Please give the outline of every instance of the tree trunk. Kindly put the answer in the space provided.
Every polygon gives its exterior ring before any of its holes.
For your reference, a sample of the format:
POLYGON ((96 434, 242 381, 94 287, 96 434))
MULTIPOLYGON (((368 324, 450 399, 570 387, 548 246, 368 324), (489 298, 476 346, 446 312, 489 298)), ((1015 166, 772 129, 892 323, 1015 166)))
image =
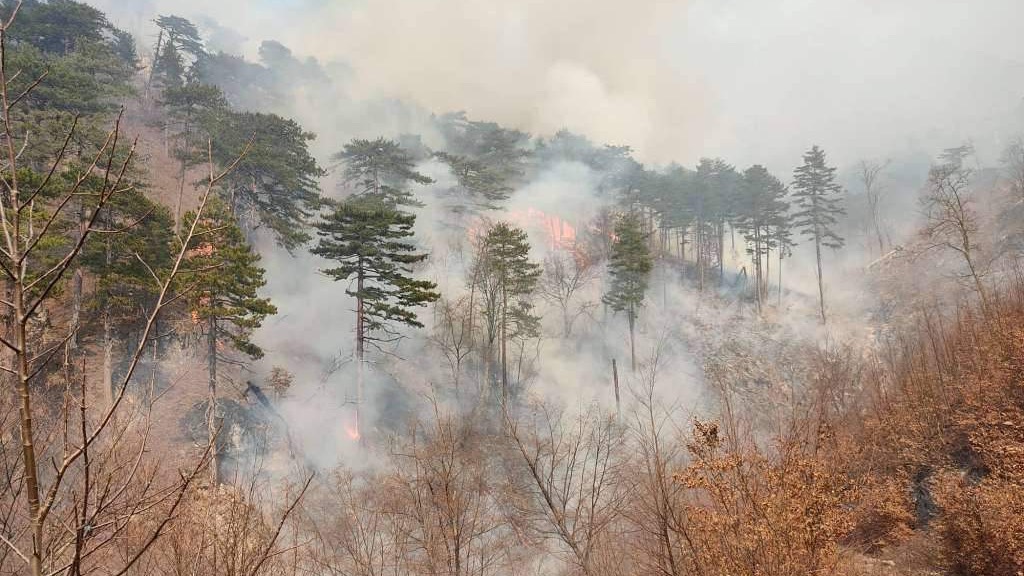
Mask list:
POLYGON ((680 231, 679 246, 680 250, 681 270, 681 275, 680 280, 685 282, 686 276, 686 229, 682 228, 680 231))
POLYGON ((183 204, 183 198, 186 173, 186 159, 190 128, 190 115, 186 115, 186 120, 183 141, 182 158, 180 159, 179 180, 179 186, 174 217, 174 230, 176 234, 180 232, 181 217, 183 204))
POLYGON ((503 286, 502 291, 501 325, 500 340, 501 386, 501 394, 503 414, 507 414, 507 405, 509 394, 508 388, 507 367, 507 295, 503 286))
POLYGON ((764 235, 766 246, 764 256, 764 274, 763 285, 761 289, 764 301, 767 301, 769 293, 769 289, 771 273, 770 267, 771 255, 770 238, 770 229, 766 226, 764 231, 764 235))
POLYGON ((783 266, 783 250, 780 244, 779 251, 778 276, 778 305, 781 309, 782 294, 783 290, 782 276, 783 266))
POLYGON ((762 313, 762 294, 761 290, 762 280, 762 254, 760 232, 760 226, 754 226, 754 247, 753 254, 754 276, 755 300, 757 312, 762 313))
POLYGON ((703 293, 705 281, 706 259, 706 252, 704 239, 705 235, 704 224, 702 221, 695 231, 694 245, 695 255, 695 260, 698 271, 698 290, 703 293))
POLYGON ((158 37, 154 54, 154 60, 150 67, 150 71, 146 83, 145 89, 147 104, 150 99, 150 92, 155 70, 155 65, 163 46, 163 28, 158 32, 158 37))
MULTIPOLYGON (((109 302, 105 302, 103 306, 102 322, 103 326, 103 360, 102 375, 103 397, 108 407, 113 405, 112 374, 112 353, 113 345, 112 322, 110 306, 109 302)), ((105 246, 105 263, 109 267, 112 261, 111 247, 111 241, 108 236, 105 246)))
MULTIPOLYGON (((34 427, 31 402, 28 342, 26 326, 27 320, 25 313, 25 296, 21 279, 14 282, 12 304, 11 327, 18 351, 14 356, 16 385, 19 400, 20 432, 22 443, 25 488, 27 498, 32 547, 29 564, 31 575, 42 576, 43 534, 43 524, 40 514, 41 505, 39 483, 39 476, 34 439, 34 427)), ((11 259, 16 259, 17 254, 13 254, 11 259)))
POLYGON ((103 358, 102 375, 103 397, 107 407, 112 406, 114 400, 112 386, 112 354, 113 346, 112 323, 110 316, 109 305, 104 310, 102 319, 103 327, 103 358))
POLYGON ((815 243, 817 270, 817 277, 819 293, 820 312, 823 324, 827 322, 825 308, 823 282, 820 235, 816 229, 815 238, 815 243))
POLYGON ((617 413, 617 417, 621 422, 621 410, 620 397, 619 382, 616 359, 612 358, 612 367, 614 391, 617 413))
POLYGON ((207 422, 210 447, 210 472, 211 486, 216 487, 220 484, 219 455, 217 440, 218 433, 217 412, 217 320, 214 316, 209 319, 207 346, 208 344, 208 401, 207 422))
MULTIPOLYGON (((72 279, 72 305, 71 318, 69 322, 71 334, 68 343, 68 349, 72 352, 77 352, 79 343, 78 330, 81 319, 81 313, 83 305, 83 296, 84 274, 81 264, 76 264, 72 279)), ((88 224, 86 217, 86 210, 84 204, 84 200, 80 199, 78 207, 78 215, 79 223, 76 237, 76 241, 80 240, 86 231, 85 229, 88 224)))
POLYGON ((357 278, 357 316, 356 339, 356 359, 357 367, 356 390, 356 429, 357 439, 360 445, 366 445, 362 406, 363 402, 365 343, 365 305, 363 297, 364 282, 365 280, 362 263, 360 260, 357 278))
POLYGON ((630 342, 631 366, 631 372, 635 374, 636 370, 635 340, 635 311, 631 308, 628 314, 628 319, 630 342))
POLYGON ((720 222, 717 226, 718 246, 717 246, 719 282, 720 287, 724 282, 724 229, 725 225, 724 222, 720 222))

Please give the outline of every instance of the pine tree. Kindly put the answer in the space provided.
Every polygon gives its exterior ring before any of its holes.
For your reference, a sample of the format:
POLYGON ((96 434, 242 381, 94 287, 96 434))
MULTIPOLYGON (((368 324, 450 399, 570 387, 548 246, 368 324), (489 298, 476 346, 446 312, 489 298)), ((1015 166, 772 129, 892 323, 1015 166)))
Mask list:
POLYGON ((415 161, 397 142, 381 137, 373 140, 355 139, 345 145, 342 151, 335 154, 331 159, 344 165, 343 182, 354 187, 357 194, 378 197, 386 203, 396 206, 415 206, 420 205, 406 186, 411 182, 422 184, 431 184, 433 180, 415 170, 415 161))
POLYGON ((741 186, 741 201, 738 207, 736 221, 737 225, 748 245, 747 251, 751 256, 754 271, 756 304, 760 311, 767 294, 770 256, 770 252, 778 247, 779 234, 775 227, 786 225, 786 217, 789 205, 784 199, 787 193, 786 186, 761 165, 755 165, 744 171, 741 186))
POLYGON ((640 309, 643 305, 653 264, 649 249, 641 229, 641 222, 635 214, 628 214, 621 217, 616 224, 615 231, 616 240, 613 245, 608 267, 611 278, 609 288, 602 300, 615 311, 626 313, 630 333, 631 367, 635 373, 636 367, 635 344, 635 323, 640 309))
POLYGON ((200 115, 200 128, 211 137, 213 158, 218 165, 226 166, 236 159, 240 150, 248 150, 225 179, 222 194, 239 223, 248 234, 260 224, 270 229, 278 243, 288 250, 293 250, 310 239, 308 232, 309 218, 322 206, 318 179, 325 174, 308 149, 308 143, 316 137, 294 121, 272 114, 228 111, 222 108, 200 115))
POLYGON ((112 402, 113 349, 119 335, 141 328, 140 324, 150 315, 160 286, 154 282, 153 273, 159 275, 171 264, 171 219, 167 210, 149 200, 140 191, 132 190, 116 196, 107 204, 97 219, 103 230, 119 232, 98 235, 98 240, 85 245, 82 255, 82 266, 92 274, 94 289, 88 305, 100 318, 100 332, 98 336, 103 357, 102 381, 104 398, 108 404, 112 402))
POLYGON ((177 47, 173 43, 165 42, 157 50, 151 70, 151 83, 155 83, 163 90, 182 86, 185 82, 186 70, 184 59, 177 47))
POLYGON ((845 211, 841 204, 841 187, 835 180, 836 169, 827 165, 825 152, 816 145, 803 155, 804 164, 794 171, 793 197, 796 210, 793 215, 793 227, 813 239, 815 245, 820 311, 822 322, 826 322, 826 317, 821 250, 822 246, 836 250, 843 248, 844 240, 835 230, 839 216, 844 215, 845 211))
MULTIPOLYGON (((188 65, 189 71, 194 64, 202 59, 207 54, 197 28, 192 22, 182 17, 173 15, 160 15, 154 21, 159 30, 158 42, 165 48, 169 47, 182 58, 182 66, 186 66, 185 57, 190 59, 188 65)), ((161 50, 156 50, 158 56, 161 50)))
POLYGON ((179 230, 187 167, 197 161, 205 152, 207 137, 200 138, 195 126, 202 117, 224 112, 228 106, 219 88, 194 81, 185 84, 166 88, 162 95, 162 101, 169 119, 165 126, 177 141, 175 153, 180 163, 178 182, 179 189, 174 214, 174 229, 179 230))
MULTIPOLYGON (((258 291, 264 284, 264 270, 259 267, 260 256, 249 246, 226 205, 217 199, 211 199, 196 225, 196 233, 191 244, 188 270, 180 276, 182 289, 187 291, 195 320, 205 324, 207 349, 209 395, 207 408, 208 428, 212 449, 211 476, 214 483, 219 482, 220 475, 217 454, 218 409, 217 404, 218 361, 227 358, 228 350, 234 350, 252 359, 263 357, 263 350, 250 340, 251 333, 261 325, 266 316, 277 313, 269 299, 259 297, 258 291)), ((184 218, 184 229, 190 229, 197 216, 190 212, 184 218)))
POLYGON ((483 315, 488 331, 488 354, 486 361, 488 368, 493 363, 494 343, 497 339, 500 368, 500 399, 502 408, 506 410, 511 391, 509 385, 507 344, 512 339, 533 337, 539 332, 539 318, 533 314, 533 304, 527 299, 536 289, 542 270, 540 265, 530 261, 530 247, 527 235, 523 230, 505 222, 498 222, 490 227, 482 239, 473 274, 481 294, 483 315))
POLYGON ((726 223, 731 219, 735 211, 735 200, 739 187, 740 177, 732 166, 720 159, 711 159, 703 158, 697 166, 695 177, 695 190, 693 195, 694 233, 693 244, 698 275, 698 288, 704 290, 706 272, 713 267, 717 268, 720 283, 724 277, 724 235, 726 223))
POLYGON ((424 306, 438 299, 434 283, 412 277, 412 266, 426 259, 428 254, 418 252, 415 245, 408 240, 413 236, 414 215, 403 213, 379 197, 357 196, 341 202, 316 226, 320 241, 310 252, 336 262, 337 266, 321 271, 338 281, 354 280, 354 287, 347 288, 345 293, 356 299, 356 356, 358 377, 357 386, 357 424, 360 438, 364 438, 363 423, 359 413, 363 398, 362 375, 367 345, 380 349, 382 345, 401 339, 400 326, 422 327, 413 308, 424 306))

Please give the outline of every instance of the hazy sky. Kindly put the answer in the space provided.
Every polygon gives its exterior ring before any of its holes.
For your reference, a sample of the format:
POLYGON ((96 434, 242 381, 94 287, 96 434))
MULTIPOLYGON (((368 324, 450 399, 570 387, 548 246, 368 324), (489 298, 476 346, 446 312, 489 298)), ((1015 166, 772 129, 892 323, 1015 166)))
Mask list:
POLYGON ((1001 143, 1024 127, 1024 42, 1019 42, 1019 24, 1024 18, 1024 4, 1018 0, 694 0, 688 2, 595 0, 192 0, 91 0, 129 28, 146 22, 153 13, 205 14, 247 36, 250 51, 263 39, 279 40, 301 55, 313 55, 325 62, 344 60, 356 71, 356 97, 398 97, 437 111, 464 109, 473 117, 496 120, 537 133, 548 133, 564 126, 603 142, 631 144, 645 161, 662 162, 675 159, 689 164, 702 155, 721 155, 740 165, 759 162, 787 170, 813 142, 823 145, 838 163, 851 163, 861 157, 928 152, 973 138, 986 162, 994 162, 1001 143))

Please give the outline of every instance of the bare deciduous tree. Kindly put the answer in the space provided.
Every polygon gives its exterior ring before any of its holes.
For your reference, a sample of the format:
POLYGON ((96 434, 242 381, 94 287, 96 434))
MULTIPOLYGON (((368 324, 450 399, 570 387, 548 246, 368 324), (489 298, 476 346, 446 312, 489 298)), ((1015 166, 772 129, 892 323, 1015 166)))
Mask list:
POLYGON ((435 324, 431 340, 444 356, 449 369, 457 400, 461 397, 462 376, 464 371, 464 364, 474 349, 473 328, 472 324, 473 314, 471 296, 465 296, 454 299, 441 298, 434 304, 435 318, 435 324))
POLYGON ((863 160, 857 166, 857 176, 864 189, 866 197, 874 235, 878 245, 879 254, 884 253, 888 235, 882 217, 882 201, 885 190, 881 180, 884 171, 888 165, 889 160, 882 162, 863 160))
POLYGON ((978 237, 979 229, 978 215, 973 207, 973 196, 969 186, 973 171, 964 164, 964 157, 973 152, 969 146, 946 150, 942 157, 942 162, 930 170, 926 195, 921 199, 927 220, 923 233, 926 243, 926 250, 937 249, 948 249, 957 254, 963 262, 966 270, 958 274, 971 283, 982 303, 983 310, 989 308, 984 279, 987 273, 988 264, 980 246, 978 237))
POLYGON ((534 527, 543 538, 561 543, 569 561, 589 576, 605 572, 618 573, 608 565, 622 559, 604 553, 615 546, 612 528, 621 512, 622 504, 629 490, 622 468, 625 445, 623 432, 613 418, 593 408, 576 417, 571 417, 545 404, 540 404, 530 418, 509 422, 509 437, 524 469, 523 489, 528 496, 521 514, 532 519, 534 527))
POLYGON ((599 271, 591 259, 586 254, 557 251, 548 255, 543 262, 543 271, 538 288, 540 295, 558 307, 561 315, 563 337, 569 338, 578 319, 598 306, 596 301, 579 301, 579 295, 592 281, 598 277, 599 271))
MULTIPOLYGON (((56 304, 58 288, 76 266, 85 245, 95 234, 116 234, 117 230, 102 230, 100 217, 114 198, 133 189, 130 173, 136 142, 123 146, 120 114, 95 153, 70 181, 53 177, 67 170, 67 153, 79 123, 72 122, 62 146, 39 178, 25 179, 21 158, 32 145, 27 128, 20 128, 18 107, 27 103, 26 97, 47 78, 45 73, 16 94, 9 91, 20 73, 7 70, 6 39, 20 8, 20 1, 0 25, 0 114, 3 120, 0 177, 0 274, 3 284, 0 370, 13 393, 8 408, 17 412, 20 453, 3 452, 6 485, 2 498, 4 563, 21 563, 19 571, 37 576, 62 573, 77 575, 93 570, 119 575, 130 571, 167 529, 207 460, 209 449, 190 466, 169 474, 148 457, 153 406, 158 397, 152 392, 138 395, 128 392, 144 352, 155 335, 155 323, 162 312, 181 297, 176 284, 194 228, 182 233, 170 268, 159 272, 148 266, 142 254, 135 254, 151 273, 157 293, 137 343, 127 358, 127 368, 107 400, 94 401, 97 394, 89 388, 84 362, 68 346, 80 326, 75 322, 65 331, 50 328, 45 321, 46 311, 56 304), (92 194, 92 210, 79 222, 79 231, 55 256, 47 244, 82 194, 92 194), (65 350, 63 368, 53 367, 65 350)), ((197 210, 201 213, 216 184, 234 165, 216 174, 211 161, 209 178, 197 210)))

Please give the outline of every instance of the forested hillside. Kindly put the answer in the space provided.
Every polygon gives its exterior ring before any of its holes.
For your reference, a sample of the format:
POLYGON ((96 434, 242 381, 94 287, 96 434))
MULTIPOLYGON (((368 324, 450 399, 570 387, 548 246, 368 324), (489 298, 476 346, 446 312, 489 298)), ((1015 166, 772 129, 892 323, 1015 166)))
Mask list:
POLYGON ((425 110, 411 101, 336 98, 350 72, 263 40, 254 59, 222 49, 225 30, 176 14, 153 14, 147 35, 128 33, 102 11, 74 0, 1 0, 0 5, 0 378, 0 575, 467 576, 542 574, 698 576, 840 574, 1020 576, 1024 559, 1024 139, 1008 138, 998 161, 983 159, 972 142, 950 142, 925 163, 879 157, 839 166, 812 141, 787 171, 715 157, 653 163, 624 143, 601 143, 567 129, 539 135, 460 111, 425 110))

